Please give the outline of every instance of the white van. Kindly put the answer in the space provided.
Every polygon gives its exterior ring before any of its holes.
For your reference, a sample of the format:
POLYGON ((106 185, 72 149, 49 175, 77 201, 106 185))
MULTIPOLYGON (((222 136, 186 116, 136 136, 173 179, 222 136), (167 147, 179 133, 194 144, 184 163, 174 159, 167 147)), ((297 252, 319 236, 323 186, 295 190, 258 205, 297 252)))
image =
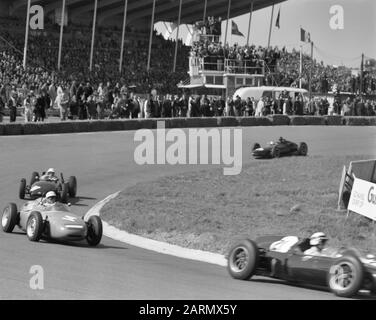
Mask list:
POLYGON ((303 96, 305 103, 309 100, 308 96, 308 92, 306 89, 302 89, 293 87, 286 87, 264 86, 258 87, 243 87, 236 90, 233 96, 234 101, 238 95, 242 100, 246 100, 248 97, 251 98, 253 97, 257 102, 260 98, 265 96, 270 97, 276 100, 283 91, 287 91, 292 99, 298 94, 300 94, 303 96))

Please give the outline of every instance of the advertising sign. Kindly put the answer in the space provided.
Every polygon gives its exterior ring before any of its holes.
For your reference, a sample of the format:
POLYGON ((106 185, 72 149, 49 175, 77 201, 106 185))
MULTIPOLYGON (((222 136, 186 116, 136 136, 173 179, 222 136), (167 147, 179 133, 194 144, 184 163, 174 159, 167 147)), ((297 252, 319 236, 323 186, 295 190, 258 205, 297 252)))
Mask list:
POLYGON ((367 217, 373 220, 376 220, 376 184, 366 181, 361 179, 355 178, 350 198, 348 209, 352 211, 367 217))

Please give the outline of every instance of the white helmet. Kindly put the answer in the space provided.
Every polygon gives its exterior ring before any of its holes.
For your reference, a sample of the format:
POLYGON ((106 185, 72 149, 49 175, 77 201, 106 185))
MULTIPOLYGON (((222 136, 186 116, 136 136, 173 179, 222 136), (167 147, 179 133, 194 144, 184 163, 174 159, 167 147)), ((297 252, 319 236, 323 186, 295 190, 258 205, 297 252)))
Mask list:
POLYGON ((55 192, 54 191, 50 191, 46 193, 46 198, 55 197, 57 196, 55 192))
POLYGON ((49 168, 46 173, 48 174, 49 173, 55 173, 55 169, 53 168, 49 168))
POLYGON ((317 232, 313 234, 312 234, 310 238, 310 245, 315 246, 328 240, 328 238, 325 233, 321 232, 317 232))

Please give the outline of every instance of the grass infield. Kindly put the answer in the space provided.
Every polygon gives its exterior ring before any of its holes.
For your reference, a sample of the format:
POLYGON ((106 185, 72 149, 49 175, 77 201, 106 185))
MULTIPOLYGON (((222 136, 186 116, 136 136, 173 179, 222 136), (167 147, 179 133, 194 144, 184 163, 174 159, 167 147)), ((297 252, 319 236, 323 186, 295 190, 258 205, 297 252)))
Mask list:
POLYGON ((225 254, 233 242, 245 237, 252 239, 258 236, 271 234, 294 235, 305 237, 317 231, 324 231, 330 238, 329 244, 336 246, 350 245, 371 252, 376 245, 376 227, 366 218, 353 213, 346 218, 346 211, 337 211, 338 188, 343 165, 348 166, 350 161, 373 158, 366 155, 356 156, 321 156, 295 157, 252 161, 246 165, 239 176, 224 176, 222 169, 214 169, 165 177, 158 180, 134 185, 122 191, 116 198, 105 205, 101 212, 101 217, 110 224, 118 228, 137 235, 186 247, 225 254))

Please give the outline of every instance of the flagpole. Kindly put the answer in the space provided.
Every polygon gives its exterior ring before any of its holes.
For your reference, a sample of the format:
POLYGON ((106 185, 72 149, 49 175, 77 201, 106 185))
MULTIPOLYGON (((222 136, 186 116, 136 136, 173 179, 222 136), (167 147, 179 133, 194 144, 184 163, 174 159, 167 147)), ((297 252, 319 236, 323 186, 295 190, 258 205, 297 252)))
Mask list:
POLYGON ((251 29, 251 23, 253 10, 254 0, 251 0, 250 14, 249 21, 248 29, 247 38, 247 46, 249 46, 250 31, 251 29))
POLYGON ((23 68, 26 69, 27 59, 28 40, 29 32, 30 16, 30 12, 31 0, 28 0, 27 9, 26 25, 25 40, 24 50, 23 61, 23 68))
POLYGON ((58 59, 58 71, 60 71, 61 67, 61 61, 62 49, 63 33, 65 18, 65 8, 66 0, 62 0, 62 10, 60 30, 59 46, 58 59))
POLYGON ((312 97, 312 79, 313 63, 313 48, 314 44, 312 40, 311 42, 311 58, 310 73, 309 90, 309 97, 310 101, 312 97))
POLYGON ((231 4, 231 0, 229 0, 228 5, 227 17, 226 24, 226 29, 225 33, 224 46, 226 46, 227 40, 228 26, 230 15, 231 4))
POLYGON ((177 55, 178 47, 178 41, 180 25, 181 17, 182 4, 182 0, 180 0, 179 5, 178 21, 177 30, 176 38, 175 49, 174 58, 173 69, 174 74, 176 70, 177 55))
POLYGON ((154 24, 155 8, 156 0, 153 0, 152 14, 151 21, 150 31, 149 44, 148 57, 147 66, 147 70, 149 73, 150 69, 151 51, 152 47, 152 40, 153 36, 154 24))
POLYGON ((269 35, 268 40, 268 45, 267 47, 269 50, 271 38, 272 28, 273 19, 274 11, 274 4, 273 2, 272 11, 270 23, 269 35))
POLYGON ((205 0, 204 6, 203 19, 204 24, 206 20, 207 6, 207 0, 205 0))
POLYGON ((92 72, 93 64, 94 45, 95 39, 95 29, 96 25, 97 11, 98 0, 95 0, 94 7, 93 19, 92 36, 91 46, 90 59, 90 65, 89 69, 91 73, 92 72))
POLYGON ((121 46, 120 58, 119 65, 119 73, 123 72, 122 71, 123 60, 124 54, 125 35, 126 29, 127 18, 127 14, 128 0, 125 0, 124 10, 123 25, 122 35, 121 46))
POLYGON ((300 67, 299 71, 300 69, 299 74, 299 88, 302 88, 302 45, 300 45, 300 67))

